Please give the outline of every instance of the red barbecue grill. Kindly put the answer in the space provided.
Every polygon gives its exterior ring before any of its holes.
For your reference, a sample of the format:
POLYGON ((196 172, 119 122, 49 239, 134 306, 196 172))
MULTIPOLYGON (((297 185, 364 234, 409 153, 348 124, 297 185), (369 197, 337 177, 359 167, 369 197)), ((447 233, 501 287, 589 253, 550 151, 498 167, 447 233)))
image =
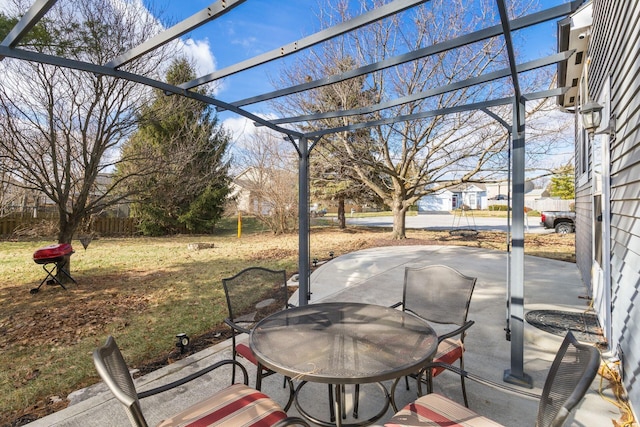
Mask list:
POLYGON ((35 263, 42 264, 43 268, 47 274, 38 287, 30 290, 31 295, 37 293, 42 285, 46 282, 49 285, 59 285, 66 290, 66 288, 57 276, 59 272, 76 284, 78 284, 64 268, 66 261, 65 257, 75 253, 70 243, 63 243, 61 244, 55 244, 41 248, 34 252, 33 258, 35 263))

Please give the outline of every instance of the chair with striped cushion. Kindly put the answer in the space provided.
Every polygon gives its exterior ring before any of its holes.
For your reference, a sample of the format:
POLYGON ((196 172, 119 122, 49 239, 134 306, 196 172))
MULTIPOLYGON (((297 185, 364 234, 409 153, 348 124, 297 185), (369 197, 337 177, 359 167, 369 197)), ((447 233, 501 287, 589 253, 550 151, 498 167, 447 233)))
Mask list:
MULTIPOLYGON (((467 319, 471 298, 476 282, 476 278, 466 276, 452 268, 444 265, 432 265, 423 267, 405 267, 403 297, 402 302, 396 303, 392 307, 398 307, 402 306, 402 310, 410 312, 432 323, 436 323, 448 328, 447 332, 438 336, 439 343, 433 361, 450 364, 458 360, 461 369, 464 369, 464 340, 467 329, 475 323, 467 319)), ((440 374, 442 369, 436 367, 425 372, 428 392, 432 390, 432 378, 440 374)), ((468 406, 464 377, 461 377, 461 384, 465 405, 468 406)))
MULTIPOLYGON (((288 302, 289 297, 285 270, 272 270, 262 267, 248 267, 231 277, 222 279, 223 286, 227 302, 228 316, 224 321, 232 329, 232 356, 235 361, 238 355, 257 367, 258 362, 249 346, 243 342, 238 342, 237 337, 242 334, 249 334, 255 324, 270 314, 286 309, 291 306, 288 302)), ((261 366, 257 370, 256 387, 259 391, 262 378, 275 373, 271 370, 261 366)), ((284 408, 288 410, 293 400, 294 392, 294 386, 290 378, 284 378, 284 386, 289 385, 289 399, 284 408)), ((232 376, 232 381, 235 381, 235 367, 232 376)))
MULTIPOLYGON (((438 364, 440 368, 450 370, 460 375, 489 386, 530 397, 535 397, 540 399, 535 427, 562 427, 568 416, 584 396, 596 375, 600 365, 600 353, 594 346, 579 343, 570 331, 563 341, 553 361, 542 391, 542 395, 538 396, 481 378, 450 365, 438 364)), ((419 398, 399 411, 386 423, 384 427, 410 427, 419 426, 423 427, 434 426, 495 427, 501 425, 441 395, 433 393, 419 398)))
POLYGON ((154 389, 137 393, 128 369, 114 338, 110 336, 104 345, 94 351, 93 358, 96 369, 103 380, 114 395, 124 406, 130 421, 134 427, 148 427, 147 422, 141 410, 140 399, 173 389, 220 367, 231 364, 237 365, 244 376, 244 383, 232 385, 193 405, 160 423, 159 427, 222 426, 226 427, 249 426, 255 427, 286 426, 294 425, 309 427, 308 423, 301 419, 288 416, 278 404, 266 395, 248 386, 247 370, 238 362, 231 360, 221 361, 184 378, 154 389))

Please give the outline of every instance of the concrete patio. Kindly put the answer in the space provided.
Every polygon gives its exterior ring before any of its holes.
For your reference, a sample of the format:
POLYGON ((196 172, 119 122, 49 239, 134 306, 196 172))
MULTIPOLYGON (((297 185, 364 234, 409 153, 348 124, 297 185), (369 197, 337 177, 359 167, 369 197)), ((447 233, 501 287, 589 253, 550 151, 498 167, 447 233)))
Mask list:
MULTIPOLYGON (((471 304, 469 319, 477 321, 466 338, 465 366, 468 371, 500 383, 505 369, 510 369, 510 343, 505 339, 507 256, 504 252, 453 246, 400 246, 364 250, 344 255, 322 265, 311 276, 311 302, 350 301, 390 305, 401 300, 404 267, 434 264, 446 264, 478 279, 471 304)), ((574 264, 527 256, 525 260, 525 311, 551 309, 581 313, 588 310, 588 301, 582 297, 587 294, 574 264)), ((120 405, 102 383, 74 393, 73 404, 66 409, 34 422, 29 426, 129 426, 128 420, 120 405)), ((507 426, 535 426, 537 401, 467 382, 470 408, 507 426)), ((228 371, 221 370, 207 375, 189 385, 142 401, 143 411, 151 425, 229 384, 228 371)), ((525 323, 524 369, 534 380, 533 392, 540 393, 548 369, 562 338, 525 323)), ((606 382, 597 376, 588 394, 566 425, 571 426, 608 426, 620 418, 620 409, 609 400, 615 400, 606 382)), ((140 378, 136 383, 139 391, 157 386, 188 374, 217 361, 231 356, 230 345, 227 341, 140 378)), ((321 416, 328 413, 326 384, 308 384, 299 398, 304 407, 321 416)), ((361 389, 360 420, 372 415, 383 401, 379 388, 369 385, 361 389)), ((435 379, 436 390, 461 402, 460 384, 457 377, 444 373, 435 379)), ((265 380, 263 390, 283 404, 286 400, 286 390, 282 388, 282 376, 272 376, 265 380)), ((399 385, 396 395, 397 404, 401 406, 415 399, 414 384, 409 392, 399 385)), ((383 418, 374 425, 381 425, 393 414, 390 408, 383 418)), ((254 372, 249 365, 250 384, 254 384, 254 372)), ((298 414, 293 407, 289 414, 298 414)), ((296 294, 292 299, 297 303, 298 298, 296 294)))

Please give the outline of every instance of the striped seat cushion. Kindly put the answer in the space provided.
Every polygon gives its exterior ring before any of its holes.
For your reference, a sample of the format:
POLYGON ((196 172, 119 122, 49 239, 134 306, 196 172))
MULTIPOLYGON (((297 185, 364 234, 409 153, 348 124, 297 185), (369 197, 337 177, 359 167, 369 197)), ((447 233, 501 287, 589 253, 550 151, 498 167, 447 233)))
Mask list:
MULTIPOLYGON (((241 343, 236 345, 236 351, 240 356, 244 358, 248 361, 256 366, 259 364, 253 352, 248 345, 244 344, 245 343, 241 343)), ((273 372, 265 367, 263 367, 263 376, 268 374, 273 372)))
POLYGON ((237 353, 238 354, 253 364, 257 366, 258 362, 249 346, 243 343, 238 343, 240 344, 237 344, 235 349, 237 353))
MULTIPOLYGON (((464 350, 462 341, 458 339, 449 338, 442 341, 438 346, 433 361, 436 362, 442 362, 447 364, 451 364, 461 358, 464 350)), ((442 372, 445 368, 437 367, 433 369, 432 375, 435 376, 442 372)))
POLYGON ((279 405, 263 393, 242 384, 236 384, 220 391, 209 398, 188 408, 175 416, 160 423, 157 427, 204 427, 209 426, 232 427, 244 426, 249 427, 269 427, 286 418, 287 414, 283 411, 279 405))
POLYGON ((438 427, 498 427, 501 425, 492 421, 477 414, 469 409, 450 400, 443 396, 436 394, 428 394, 418 399, 414 402, 406 406, 395 414, 385 425, 385 427, 425 427, 429 426, 438 427))

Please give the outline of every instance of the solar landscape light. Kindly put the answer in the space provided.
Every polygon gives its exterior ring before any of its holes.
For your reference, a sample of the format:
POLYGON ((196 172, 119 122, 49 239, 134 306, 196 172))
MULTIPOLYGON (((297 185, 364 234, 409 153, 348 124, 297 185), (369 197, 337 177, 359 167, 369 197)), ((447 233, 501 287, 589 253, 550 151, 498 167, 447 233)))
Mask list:
POLYGON ((180 333, 176 335, 177 341, 175 346, 180 348, 181 354, 184 353, 185 349, 189 344, 190 341, 188 336, 184 333, 180 333))

